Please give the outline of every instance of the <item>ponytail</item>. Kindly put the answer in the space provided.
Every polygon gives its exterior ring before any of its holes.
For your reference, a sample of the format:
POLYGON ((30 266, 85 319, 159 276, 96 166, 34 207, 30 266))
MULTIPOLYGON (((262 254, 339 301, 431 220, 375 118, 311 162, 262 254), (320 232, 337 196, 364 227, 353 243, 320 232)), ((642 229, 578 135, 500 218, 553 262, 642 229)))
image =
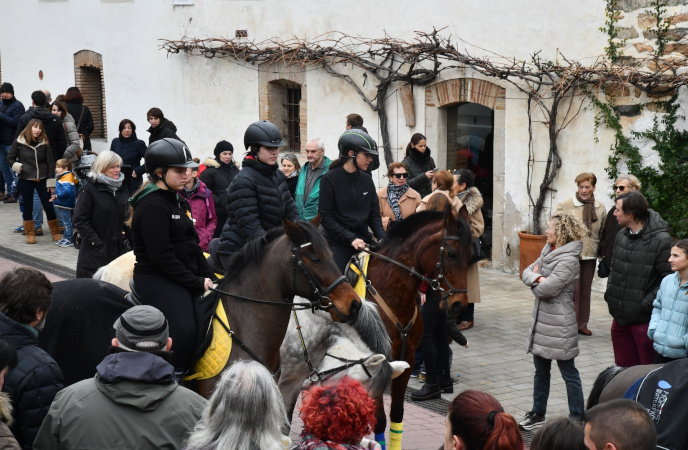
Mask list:
POLYGON ((483 450, 522 450, 524 447, 524 442, 516 421, 512 416, 503 412, 497 412, 494 416, 492 430, 485 443, 483 450))

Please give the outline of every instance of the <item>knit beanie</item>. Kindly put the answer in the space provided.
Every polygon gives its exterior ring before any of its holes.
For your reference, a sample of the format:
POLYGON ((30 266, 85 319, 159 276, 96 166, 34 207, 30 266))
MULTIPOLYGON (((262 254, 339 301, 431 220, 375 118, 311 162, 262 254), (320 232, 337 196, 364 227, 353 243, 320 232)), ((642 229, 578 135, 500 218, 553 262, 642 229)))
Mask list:
POLYGON ((226 152, 228 151, 233 153, 233 148, 232 144, 224 140, 218 142, 214 150, 214 154, 217 158, 222 152, 226 152))
POLYGON ((0 93, 8 92, 14 95, 14 90, 13 85, 7 82, 4 82, 0 87, 0 93))

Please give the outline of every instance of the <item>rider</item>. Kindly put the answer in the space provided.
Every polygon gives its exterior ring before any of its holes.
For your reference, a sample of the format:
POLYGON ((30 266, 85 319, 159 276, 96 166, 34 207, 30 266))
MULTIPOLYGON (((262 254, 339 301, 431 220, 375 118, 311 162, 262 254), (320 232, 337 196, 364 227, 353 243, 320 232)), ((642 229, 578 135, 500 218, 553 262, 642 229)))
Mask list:
POLYGON ((279 147, 286 145, 279 130, 273 123, 266 121, 259 121, 249 125, 245 133, 244 146, 249 152, 242 162, 242 169, 229 186, 227 200, 227 212, 228 218, 222 232, 217 250, 217 254, 224 267, 228 268, 232 256, 248 241, 262 236, 269 230, 282 225, 283 217, 293 221, 300 220, 294 201, 289 191, 285 175, 280 171, 277 163, 279 147))
POLYGON ((144 304, 155 306, 165 315, 170 323, 170 333, 175 345, 175 351, 170 361, 179 374, 190 366, 194 347, 196 328, 193 300, 213 285, 213 275, 199 246, 199 239, 190 215, 190 206, 186 200, 178 196, 177 192, 183 188, 188 179, 187 168, 199 167, 192 159, 188 148, 183 142, 170 138, 165 138, 151 144, 146 151, 145 167, 150 179, 131 199, 133 210, 132 228, 136 261, 133 277, 138 295, 144 304))
POLYGON ((338 144, 340 158, 332 163, 328 172, 322 177, 319 204, 319 210, 321 217, 321 224, 337 265, 343 273, 349 259, 354 253, 363 249, 372 242, 372 236, 368 229, 370 227, 378 240, 382 239, 385 233, 382 224, 379 203, 377 199, 376 188, 371 177, 364 172, 370 166, 374 155, 378 155, 376 143, 367 133, 359 129, 351 129, 341 135, 338 144))

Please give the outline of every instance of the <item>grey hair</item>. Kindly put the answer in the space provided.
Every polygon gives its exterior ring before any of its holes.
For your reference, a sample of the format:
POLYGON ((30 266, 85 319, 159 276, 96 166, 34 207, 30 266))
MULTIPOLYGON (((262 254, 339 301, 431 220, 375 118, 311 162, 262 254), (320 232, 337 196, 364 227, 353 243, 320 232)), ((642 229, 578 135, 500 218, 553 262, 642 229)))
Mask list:
POLYGON ((642 185, 639 179, 635 176, 631 174, 622 174, 618 176, 616 181, 628 181, 631 187, 635 188, 636 191, 640 191, 642 186, 642 185))
POLYGON ((191 435, 186 448, 190 450, 232 449, 239 450, 259 449, 264 450, 282 450, 289 441, 288 437, 282 435, 281 430, 289 426, 282 396, 271 374, 264 366, 254 361, 247 362, 241 361, 235 363, 225 371, 217 384, 200 421, 191 435))
POLYGON ((313 138, 308 141, 309 142, 316 142, 319 150, 322 151, 325 149, 324 145, 324 141, 320 138, 313 138))
POLYGON ((90 170, 89 177, 96 181, 97 174, 103 174, 108 169, 115 166, 121 166, 123 161, 121 157, 116 153, 112 151, 106 150, 98 154, 92 165, 90 170))

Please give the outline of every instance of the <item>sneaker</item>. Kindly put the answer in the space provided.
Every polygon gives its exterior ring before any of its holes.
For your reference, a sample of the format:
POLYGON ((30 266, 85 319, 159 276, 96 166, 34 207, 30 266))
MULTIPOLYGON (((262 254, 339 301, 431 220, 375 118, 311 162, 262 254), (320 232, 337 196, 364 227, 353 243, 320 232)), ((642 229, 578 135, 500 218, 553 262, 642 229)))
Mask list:
POLYGON ((526 412, 526 414, 524 419, 519 423, 519 427, 523 430, 529 431, 541 427, 544 423, 545 419, 544 415, 537 414, 532 411, 526 412))
POLYGON ((421 371, 421 372, 418 378, 419 380, 419 382, 424 383, 426 382, 426 373, 421 371))
POLYGON ((73 245, 72 241, 68 239, 63 239, 58 242, 58 246, 64 248, 68 247, 72 247, 73 245))
POLYGON ((13 231, 14 233, 18 233, 25 234, 25 233, 23 225, 20 225, 20 226, 14 229, 13 231))
POLYGON ((414 369, 411 373, 410 377, 413 378, 418 378, 420 374, 420 370, 418 369, 414 369))

